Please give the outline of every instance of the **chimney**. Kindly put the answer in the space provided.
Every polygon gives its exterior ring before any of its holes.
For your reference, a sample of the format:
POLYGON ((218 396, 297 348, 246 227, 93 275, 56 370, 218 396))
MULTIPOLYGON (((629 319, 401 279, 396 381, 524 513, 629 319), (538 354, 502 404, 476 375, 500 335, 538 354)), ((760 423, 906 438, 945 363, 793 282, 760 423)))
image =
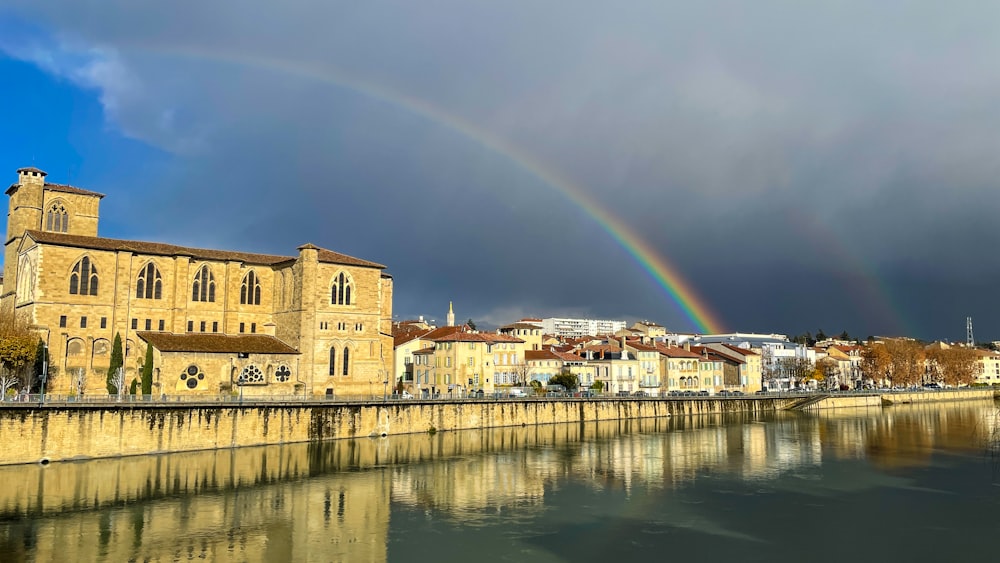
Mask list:
POLYGON ((690 351, 690 341, 688 340, 686 340, 683 346, 684 350, 689 351, 690 351))

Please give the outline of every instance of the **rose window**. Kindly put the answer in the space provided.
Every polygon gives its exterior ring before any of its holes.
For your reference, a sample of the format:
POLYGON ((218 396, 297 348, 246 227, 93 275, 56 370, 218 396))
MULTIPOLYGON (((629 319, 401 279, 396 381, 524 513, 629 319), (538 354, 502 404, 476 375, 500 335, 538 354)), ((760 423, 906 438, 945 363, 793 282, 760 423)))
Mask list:
POLYGON ((200 381, 204 380, 204 373, 202 373, 199 367, 195 365, 190 365, 180 376, 180 380, 190 389, 196 389, 200 381))
POLYGON ((276 370, 275 375, 276 380, 280 382, 287 382, 290 378, 291 374, 290 369, 286 366, 282 365, 276 370))
POLYGON ((241 371, 240 380, 243 384, 265 384, 264 373, 257 367, 253 365, 248 365, 241 371))

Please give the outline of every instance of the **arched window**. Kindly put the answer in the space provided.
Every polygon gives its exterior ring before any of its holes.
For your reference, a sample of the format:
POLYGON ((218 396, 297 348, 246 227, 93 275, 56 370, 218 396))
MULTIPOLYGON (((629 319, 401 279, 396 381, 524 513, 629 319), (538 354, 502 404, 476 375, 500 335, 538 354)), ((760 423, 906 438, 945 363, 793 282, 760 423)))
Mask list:
POLYGON ((244 276, 241 286, 241 296, 240 300, 241 304, 259 305, 261 300, 261 288, 258 277, 255 272, 252 270, 244 276))
POLYGON ((347 377, 349 370, 349 350, 345 345, 343 352, 343 366, 342 375, 347 377))
POLYGON ((60 202, 54 202, 49 208, 46 214, 46 231, 68 233, 68 214, 64 205, 60 202))
POLYGON ((136 298, 141 299, 162 299, 162 281, 160 273, 153 263, 149 262, 139 273, 136 284, 136 298))
POLYGON ((334 277, 334 279, 331 290, 331 304, 338 305, 351 305, 351 300, 352 282, 350 277, 342 271, 334 277))
POLYGON ((69 282, 69 293, 75 295, 98 295, 98 277, 96 268, 91 262, 90 257, 84 256, 74 266, 72 270, 69 282))
POLYGON ((194 280, 192 287, 192 301, 199 302, 215 302, 215 286, 214 277, 207 265, 203 265, 196 274, 194 280))
POLYGON ((331 347, 329 354, 329 376, 336 376, 336 348, 331 347))

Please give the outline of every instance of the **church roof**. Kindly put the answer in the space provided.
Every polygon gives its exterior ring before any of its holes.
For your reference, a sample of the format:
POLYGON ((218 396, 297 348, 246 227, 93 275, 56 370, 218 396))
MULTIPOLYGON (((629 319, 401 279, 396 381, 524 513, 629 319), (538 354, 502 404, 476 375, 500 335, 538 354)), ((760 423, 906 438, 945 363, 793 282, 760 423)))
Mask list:
MULTIPOLYGON (((296 257, 253 253, 195 248, 161 243, 83 236, 33 230, 29 230, 25 233, 36 241, 41 243, 100 250, 133 252, 139 254, 146 254, 168 256, 189 256, 196 259, 205 260, 236 261, 252 264, 272 266, 287 262, 295 261, 296 257)), ((384 269, 383 265, 327 250, 320 248, 317 259, 321 262, 384 269)))
POLYGON ((144 331, 136 333, 138 337, 149 343, 162 352, 226 353, 285 354, 298 354, 298 351, 273 336, 257 334, 228 335, 213 333, 189 333, 181 334, 162 332, 149 332, 144 331))
MULTIPOLYGON (((73 194, 94 196, 100 198, 104 198, 106 194, 87 190, 68 185, 51 183, 44 183, 44 190, 73 194)), ((10 195, 22 186, 16 183, 15 184, 11 184, 5 193, 10 195)))

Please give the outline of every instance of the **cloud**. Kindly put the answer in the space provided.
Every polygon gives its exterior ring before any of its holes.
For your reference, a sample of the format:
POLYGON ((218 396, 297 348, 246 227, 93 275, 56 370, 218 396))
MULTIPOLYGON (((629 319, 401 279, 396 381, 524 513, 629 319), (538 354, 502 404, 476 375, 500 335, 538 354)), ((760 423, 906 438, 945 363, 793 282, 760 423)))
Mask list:
MULTIPOLYGON (((927 276, 946 295, 1000 273, 1000 266, 967 250, 1000 244, 994 224, 1000 114, 993 103, 1000 91, 1000 40, 988 22, 1000 15, 1000 7, 967 2, 792 4, 775 0, 746 4, 721 0, 705 2, 578 3, 573 10, 533 1, 495 5, 442 0, 426 2, 244 2, 237 11, 222 4, 188 1, 142 6, 123 0, 106 1, 99 11, 84 2, 13 0, 6 14, 30 25, 0 45, 2 51, 95 93, 104 106, 109 126, 175 156, 169 170, 141 180, 144 189, 131 206, 154 205, 163 212, 124 234, 163 237, 180 242, 285 252, 307 240, 388 263, 396 276, 398 312, 441 310, 450 298, 469 304, 464 315, 502 325, 504 312, 540 315, 558 311, 650 318, 681 330, 691 322, 584 211, 524 167, 516 156, 491 149, 484 136, 497 137, 566 177, 636 230, 678 268, 733 329, 802 330, 833 322, 854 332, 877 332, 898 323, 875 308, 859 308, 858 278, 893 295, 910 295, 916 332, 935 333, 947 314, 937 294, 912 293, 908 276, 927 276)), ((1000 306, 984 303, 979 314, 995 316, 1000 306)))

